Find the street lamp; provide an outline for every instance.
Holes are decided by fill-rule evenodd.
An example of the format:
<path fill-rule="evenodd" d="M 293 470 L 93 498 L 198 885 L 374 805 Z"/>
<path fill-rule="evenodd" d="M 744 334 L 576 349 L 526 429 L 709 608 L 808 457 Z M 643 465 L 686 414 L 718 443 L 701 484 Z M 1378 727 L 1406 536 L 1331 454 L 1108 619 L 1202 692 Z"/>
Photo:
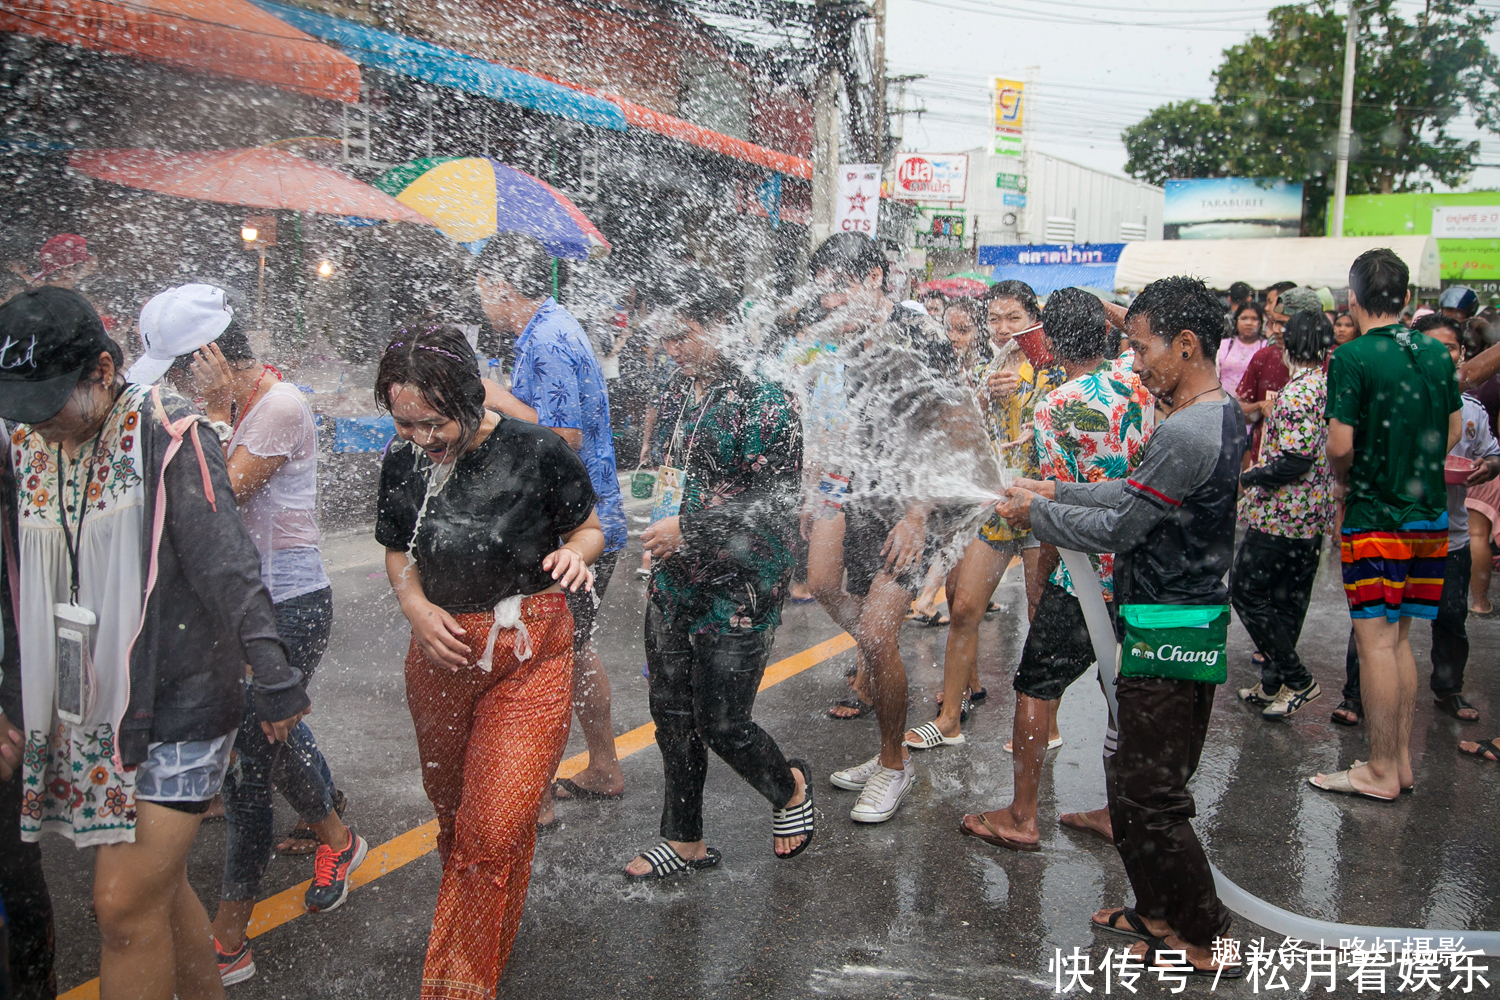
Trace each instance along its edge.
<path fill-rule="evenodd" d="M 274 215 L 258 215 L 247 217 L 242 223 L 240 234 L 247 247 L 255 250 L 258 255 L 257 308 L 257 326 L 264 330 L 265 280 L 266 249 L 276 244 L 276 219 Z"/>

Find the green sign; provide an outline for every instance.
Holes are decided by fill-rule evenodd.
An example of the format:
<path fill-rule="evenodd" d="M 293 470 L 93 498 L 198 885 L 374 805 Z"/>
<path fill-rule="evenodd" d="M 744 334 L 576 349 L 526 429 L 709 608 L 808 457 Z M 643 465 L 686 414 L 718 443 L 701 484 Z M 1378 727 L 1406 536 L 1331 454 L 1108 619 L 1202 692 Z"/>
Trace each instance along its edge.
<path fill-rule="evenodd" d="M 1420 193 L 1351 196 L 1347 199 L 1344 220 L 1345 236 L 1431 235 L 1433 208 L 1448 206 L 1500 204 L 1500 191 L 1480 191 L 1450 194 Z M 1467 284 L 1484 293 L 1500 293 L 1500 239 L 1440 239 L 1438 240 L 1443 284 Z"/>
<path fill-rule="evenodd" d="M 1001 172 L 996 174 L 996 188 L 1017 191 L 1025 191 L 1027 186 L 1025 175 Z"/>

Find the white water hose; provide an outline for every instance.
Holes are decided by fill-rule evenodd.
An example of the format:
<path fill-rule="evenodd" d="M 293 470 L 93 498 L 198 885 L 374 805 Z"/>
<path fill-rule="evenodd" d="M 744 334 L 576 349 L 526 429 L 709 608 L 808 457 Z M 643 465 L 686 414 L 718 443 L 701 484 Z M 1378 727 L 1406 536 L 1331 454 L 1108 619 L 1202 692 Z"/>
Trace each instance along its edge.
<path fill-rule="evenodd" d="M 1215 866 L 1210 863 L 1217 893 L 1224 905 L 1244 919 L 1284 937 L 1308 943 L 1319 942 L 1321 947 L 1336 947 L 1340 941 L 1362 939 L 1369 948 L 1377 941 L 1404 941 L 1415 935 L 1429 938 L 1450 937 L 1463 940 L 1464 951 L 1495 955 L 1500 954 L 1500 932 L 1363 926 L 1338 923 L 1306 917 L 1265 902 L 1233 883 Z M 1087 624 L 1099 667 L 1101 683 L 1105 693 L 1112 719 L 1117 719 L 1116 679 L 1119 649 L 1097 574 L 1086 554 L 1060 547 L 1059 552 L 1069 572 Z"/>

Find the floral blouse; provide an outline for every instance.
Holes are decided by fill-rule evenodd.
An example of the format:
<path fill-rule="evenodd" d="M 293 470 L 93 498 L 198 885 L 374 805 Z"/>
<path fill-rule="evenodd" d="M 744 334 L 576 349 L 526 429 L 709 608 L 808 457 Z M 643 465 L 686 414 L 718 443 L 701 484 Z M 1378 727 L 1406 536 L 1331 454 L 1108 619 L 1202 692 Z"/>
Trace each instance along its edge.
<path fill-rule="evenodd" d="M 1269 534 L 1293 538 L 1310 538 L 1330 532 L 1334 524 L 1333 474 L 1326 454 L 1327 432 L 1325 417 L 1328 387 L 1326 375 L 1318 368 L 1296 371 L 1278 395 L 1266 424 L 1259 464 L 1266 464 L 1281 454 L 1313 455 L 1314 466 L 1300 478 L 1281 487 L 1246 486 L 1237 511 L 1246 526 Z"/>
<path fill-rule="evenodd" d="M 63 456 L 27 426 L 14 428 L 8 441 L 17 483 L 18 533 L 22 620 L 46 622 L 46 627 L 23 629 L 20 638 L 25 744 L 22 763 L 21 837 L 33 842 L 49 830 L 71 839 L 77 847 L 133 841 L 136 817 L 134 769 L 117 763 L 114 722 L 123 716 L 128 698 L 128 649 L 139 624 L 141 607 L 140 552 L 144 525 L 143 455 L 139 430 L 149 388 L 128 385 L 95 442 L 80 447 L 75 460 Z M 79 603 L 98 615 L 94 654 L 97 698 L 80 726 L 55 716 L 56 653 L 51 606 L 69 600 L 70 558 L 59 513 L 59 503 L 67 508 L 68 525 L 77 543 L 80 573 Z"/>
<path fill-rule="evenodd" d="M 1154 402 L 1138 377 L 1129 369 L 1133 359 L 1128 352 L 1120 358 L 1105 360 L 1091 372 L 1053 388 L 1035 408 L 1037 457 L 1043 478 L 1082 483 L 1125 478 L 1135 466 L 1154 426 Z M 1112 599 L 1113 553 L 1089 554 L 1098 570 L 1106 601 Z M 1050 581 L 1073 594 L 1072 583 L 1065 565 L 1060 562 Z"/>

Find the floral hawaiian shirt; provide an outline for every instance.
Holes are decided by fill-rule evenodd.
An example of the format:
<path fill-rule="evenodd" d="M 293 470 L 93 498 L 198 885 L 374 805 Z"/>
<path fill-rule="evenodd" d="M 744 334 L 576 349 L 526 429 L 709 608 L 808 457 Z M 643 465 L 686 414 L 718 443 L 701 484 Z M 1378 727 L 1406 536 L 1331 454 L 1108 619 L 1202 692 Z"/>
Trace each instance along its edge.
<path fill-rule="evenodd" d="M 695 634 L 770 630 L 780 623 L 780 611 L 794 569 L 803 454 L 801 417 L 788 393 L 772 382 L 734 370 L 708 386 L 701 401 L 686 391 L 679 422 L 672 413 L 675 433 L 670 449 L 671 464 L 684 467 L 684 483 L 678 523 L 685 542 L 677 552 L 654 562 L 649 598 L 667 620 Z"/>
<path fill-rule="evenodd" d="M 1129 352 L 1118 359 L 1108 359 L 1090 372 L 1053 388 L 1035 408 L 1036 451 L 1042 477 L 1069 482 L 1093 482 L 1125 478 L 1135 466 L 1154 426 L 1154 401 L 1130 367 Z M 1112 598 L 1113 553 L 1090 554 L 1099 573 L 1106 601 Z M 1050 581 L 1073 594 L 1072 583 L 1065 565 L 1060 562 Z"/>
<path fill-rule="evenodd" d="M 1333 496 L 1334 477 L 1326 454 L 1327 432 L 1325 417 L 1328 387 L 1327 376 L 1318 368 L 1297 371 L 1278 394 L 1268 419 L 1259 464 L 1267 464 L 1282 454 L 1312 455 L 1315 461 L 1311 469 L 1289 484 L 1274 488 L 1247 486 L 1239 502 L 1238 513 L 1246 526 L 1269 534 L 1293 538 L 1311 538 L 1332 531 L 1336 509 Z"/>
<path fill-rule="evenodd" d="M 1008 398 L 993 401 L 988 408 L 986 425 L 992 442 L 998 450 L 1002 445 L 1020 442 L 1017 446 L 999 451 L 1002 464 L 1017 468 L 1024 478 L 1041 478 L 1035 450 L 1026 440 L 1032 433 L 1036 406 L 1052 388 L 1064 382 L 1067 378 L 1059 365 L 1037 371 L 1029 361 L 1024 361 L 1018 370 L 1019 382 L 1015 391 Z M 1030 533 L 1013 529 L 996 513 L 980 527 L 980 536 L 991 542 L 1003 542 L 1026 537 Z M 974 372 L 972 379 L 977 391 L 989 374 L 987 365 Z"/>

